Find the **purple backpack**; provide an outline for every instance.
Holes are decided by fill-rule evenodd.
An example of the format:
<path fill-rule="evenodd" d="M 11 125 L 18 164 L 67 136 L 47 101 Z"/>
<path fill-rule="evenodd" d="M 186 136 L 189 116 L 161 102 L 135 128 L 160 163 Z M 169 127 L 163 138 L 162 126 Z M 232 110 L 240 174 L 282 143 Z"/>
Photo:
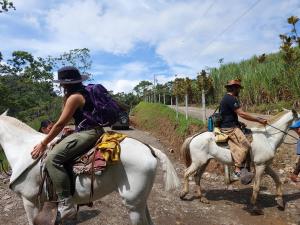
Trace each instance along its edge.
<path fill-rule="evenodd" d="M 94 110 L 91 112 L 84 112 L 84 115 L 86 119 L 85 123 L 80 125 L 83 127 L 87 125 L 98 125 L 103 127 L 106 126 L 110 126 L 116 122 L 118 120 L 119 114 L 121 110 L 117 103 L 111 96 L 107 89 L 100 84 L 90 84 L 85 87 L 85 88 L 88 93 L 89 93 L 90 99 L 92 103 L 94 106 Z"/>

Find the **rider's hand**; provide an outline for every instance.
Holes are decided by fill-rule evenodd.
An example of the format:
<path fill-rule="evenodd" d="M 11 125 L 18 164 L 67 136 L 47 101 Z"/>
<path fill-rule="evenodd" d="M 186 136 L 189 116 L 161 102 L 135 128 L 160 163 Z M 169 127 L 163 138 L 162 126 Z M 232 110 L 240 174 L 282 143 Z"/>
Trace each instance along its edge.
<path fill-rule="evenodd" d="M 267 120 L 259 117 L 256 119 L 259 121 L 256 121 L 265 126 L 267 125 Z"/>
<path fill-rule="evenodd" d="M 47 147 L 47 145 L 43 145 L 42 143 L 38 143 L 40 144 L 36 145 L 31 153 L 32 158 L 34 159 L 38 158 L 41 154 L 43 154 Z"/>
<path fill-rule="evenodd" d="M 70 128 L 66 127 L 63 129 L 63 136 L 67 136 L 75 132 L 74 131 L 74 130 Z"/>

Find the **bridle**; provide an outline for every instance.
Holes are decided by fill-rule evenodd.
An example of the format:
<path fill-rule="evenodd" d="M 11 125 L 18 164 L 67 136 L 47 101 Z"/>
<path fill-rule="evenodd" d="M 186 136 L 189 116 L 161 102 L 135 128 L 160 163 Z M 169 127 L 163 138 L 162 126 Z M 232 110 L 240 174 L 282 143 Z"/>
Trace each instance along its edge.
<path fill-rule="evenodd" d="M 279 131 L 280 132 L 277 132 L 270 135 L 274 135 L 279 133 L 283 133 L 285 134 L 283 138 L 284 140 L 286 136 L 289 136 L 297 140 L 298 141 L 298 138 L 290 134 L 286 131 L 282 130 L 281 129 L 274 126 L 268 123 L 266 125 L 271 127 Z M 293 111 L 294 119 L 297 119 L 298 117 L 297 113 L 292 110 Z M 296 144 L 297 142 L 295 143 L 291 143 L 283 142 L 281 143 L 292 145 Z M 289 128 L 288 130 L 290 130 Z"/>

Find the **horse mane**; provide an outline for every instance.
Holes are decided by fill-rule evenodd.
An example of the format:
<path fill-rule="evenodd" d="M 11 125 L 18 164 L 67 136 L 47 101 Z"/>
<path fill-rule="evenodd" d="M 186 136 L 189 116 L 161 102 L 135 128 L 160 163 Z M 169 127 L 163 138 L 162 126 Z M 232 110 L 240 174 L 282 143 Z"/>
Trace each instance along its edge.
<path fill-rule="evenodd" d="M 17 127 L 23 129 L 21 130 L 27 131 L 32 133 L 36 133 L 38 132 L 26 124 L 19 120 L 13 117 L 2 115 L 0 117 L 0 122 L 1 120 L 9 123 Z"/>
<path fill-rule="evenodd" d="M 268 118 L 268 123 L 271 124 L 276 122 L 284 115 L 290 111 L 283 110 L 285 111 L 282 111 L 273 116 L 269 119 Z M 261 124 L 257 125 L 257 128 L 260 128 L 265 127 Z"/>

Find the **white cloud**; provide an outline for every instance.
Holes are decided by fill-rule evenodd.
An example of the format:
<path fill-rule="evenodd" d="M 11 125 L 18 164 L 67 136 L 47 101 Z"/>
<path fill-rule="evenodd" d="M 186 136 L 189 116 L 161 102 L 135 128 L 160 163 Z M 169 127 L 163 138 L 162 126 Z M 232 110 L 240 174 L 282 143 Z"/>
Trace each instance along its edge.
<path fill-rule="evenodd" d="M 98 82 L 105 86 L 108 90 L 113 90 L 114 93 L 117 93 L 122 92 L 127 93 L 132 92 L 133 88 L 141 81 L 139 80 L 131 80 L 120 79 L 116 80 L 108 80 Z"/>
<path fill-rule="evenodd" d="M 46 37 L 42 39 L 34 35 L 29 38 L 22 38 L 4 33 L 0 38 L 1 44 L 9 41 L 9 45 L 1 46 L 4 50 L 27 49 L 38 55 L 44 56 L 60 53 L 70 49 L 88 47 L 94 52 L 104 52 L 122 56 L 130 55 L 136 44 L 142 42 L 154 47 L 156 53 L 170 68 L 169 73 L 187 75 L 192 77 L 206 66 L 217 66 L 218 58 L 224 58 L 224 62 L 235 61 L 248 58 L 255 54 L 278 51 L 280 42 L 278 34 L 288 31 L 286 20 L 288 16 L 300 14 L 300 5 L 299 0 L 280 1 L 276 0 L 267 0 L 261 1 L 250 11 L 244 17 L 240 17 L 256 0 L 240 1 L 232 0 L 224 1 L 196 0 L 182 1 L 166 0 L 140 1 L 108 0 L 99 1 L 95 0 L 66 0 L 62 1 L 54 0 L 45 1 L 31 0 L 26 1 L 20 0 L 14 0 L 17 10 L 12 15 L 19 13 L 24 22 L 44 33 Z M 130 63 L 114 65 L 96 65 L 93 69 L 98 78 L 115 80 L 107 84 L 113 84 L 118 79 L 122 80 L 122 84 L 126 86 L 126 91 L 135 81 L 146 79 L 153 75 L 150 64 L 134 59 Z M 162 80 L 168 80 L 171 75 L 163 75 Z M 1 31 L 7 28 L 1 26 Z M 4 20 L 9 20 L 7 15 Z"/>

